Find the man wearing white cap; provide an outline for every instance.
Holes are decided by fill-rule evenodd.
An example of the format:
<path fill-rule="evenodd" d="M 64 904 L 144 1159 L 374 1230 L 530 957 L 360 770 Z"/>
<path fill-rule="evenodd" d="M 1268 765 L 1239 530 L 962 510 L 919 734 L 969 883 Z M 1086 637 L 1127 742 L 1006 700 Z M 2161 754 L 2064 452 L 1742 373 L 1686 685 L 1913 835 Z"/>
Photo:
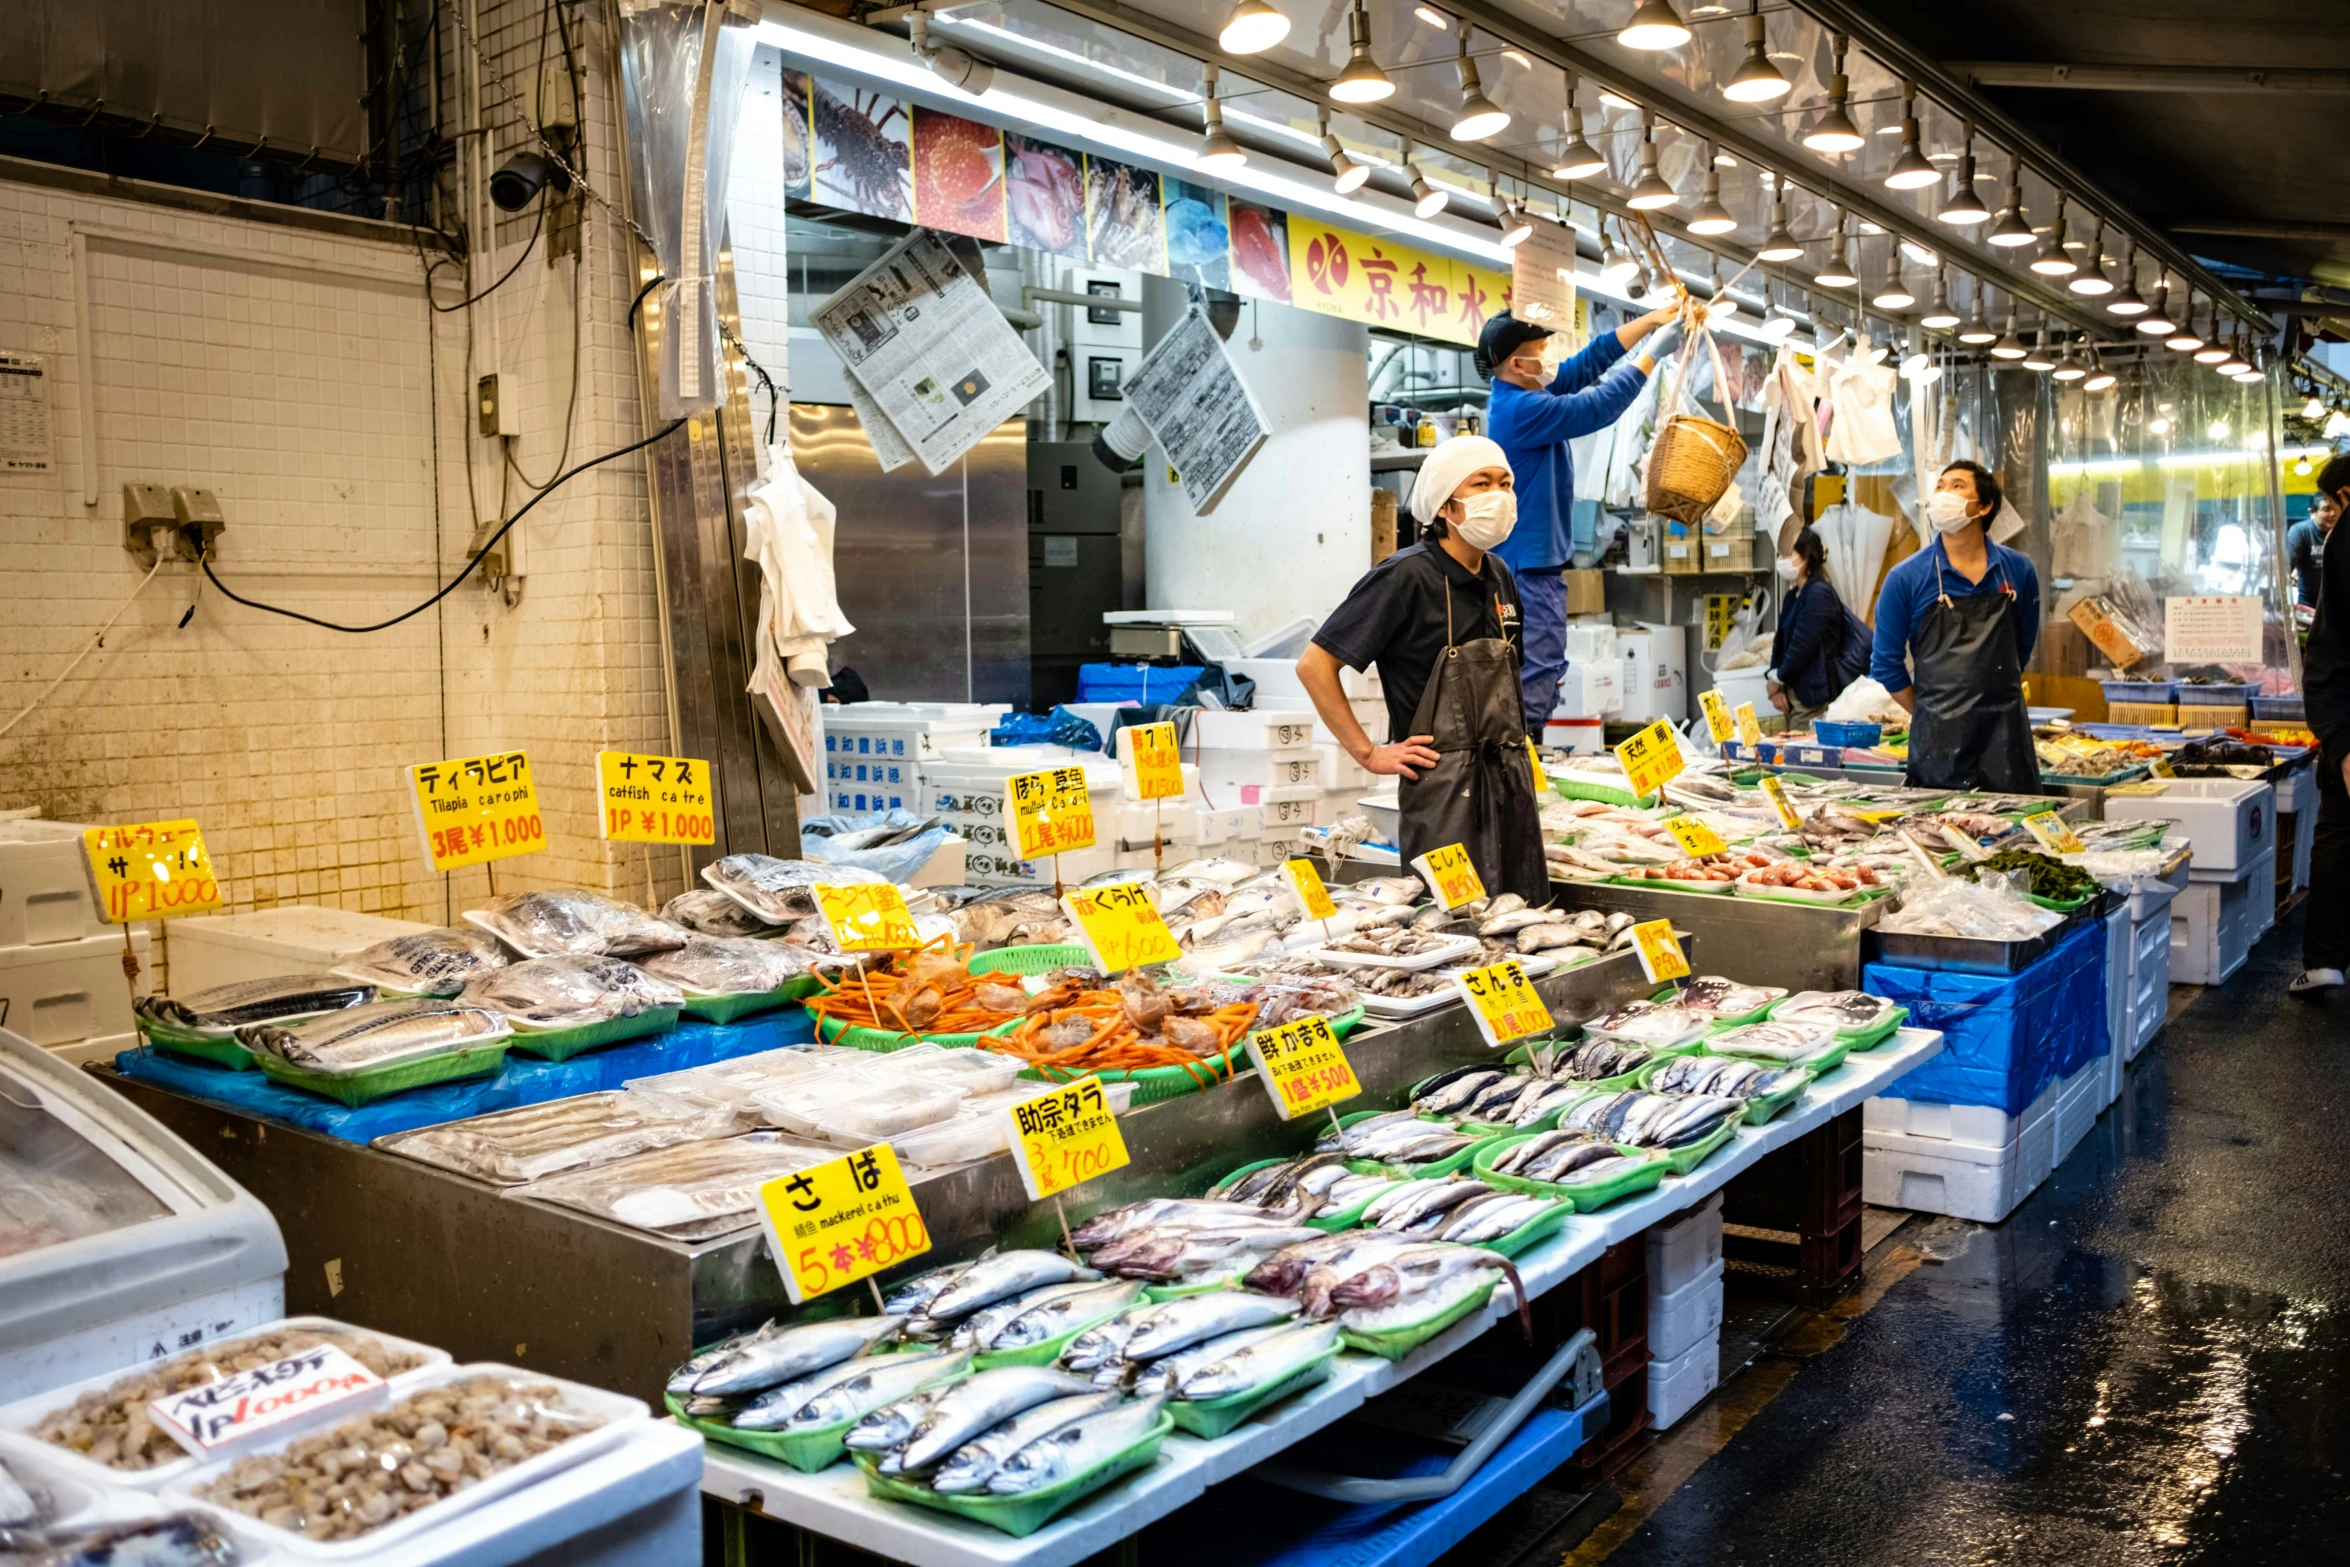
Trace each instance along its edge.
<path fill-rule="evenodd" d="M 1512 470 L 1500 446 L 1482 436 L 1460 436 L 1440 444 L 1425 457 L 1409 501 L 1423 537 L 1372 568 L 1324 623 L 1295 668 L 1325 725 L 1368 772 L 1399 777 L 1400 850 L 1404 861 L 1457 842 L 1466 848 L 1489 895 L 1511 891 L 1538 903 L 1549 896 L 1519 679 L 1522 654 L 1519 595 L 1511 572 L 1491 551 L 1511 533 L 1516 517 Z M 1355 718 L 1342 690 L 1340 666 L 1357 669 L 1379 667 L 1389 713 L 1390 743 L 1375 745 Z"/>

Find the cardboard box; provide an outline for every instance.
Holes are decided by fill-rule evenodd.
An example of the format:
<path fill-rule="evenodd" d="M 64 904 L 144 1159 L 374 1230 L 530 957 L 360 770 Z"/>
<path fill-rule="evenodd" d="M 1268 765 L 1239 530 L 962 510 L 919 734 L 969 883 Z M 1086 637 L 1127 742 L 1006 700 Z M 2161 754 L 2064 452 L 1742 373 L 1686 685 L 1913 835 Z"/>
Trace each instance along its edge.
<path fill-rule="evenodd" d="M 2106 722 L 2117 724 L 2160 726 L 2175 725 L 2178 721 L 2178 707 L 2174 704 L 2115 702 L 2109 704 Z"/>
<path fill-rule="evenodd" d="M 2067 618 L 2049 618 L 2043 622 L 2033 661 L 2041 674 L 2052 677 L 2085 678 L 2090 664 L 2091 645 L 2083 632 Z"/>
<path fill-rule="evenodd" d="M 1605 612 L 1603 572 L 1596 569 L 1569 569 L 1563 573 L 1566 601 L 1567 615 L 1598 614 Z"/>
<path fill-rule="evenodd" d="M 2108 722 L 2108 706 L 2101 682 L 2081 677 L 2034 674 L 2026 675 L 2027 699 L 2031 705 L 2072 709 L 2074 723 Z"/>
<path fill-rule="evenodd" d="M 2092 597 L 2077 602 L 2068 613 L 2068 617 L 2111 662 L 2117 670 L 2130 668 L 2146 656 L 2109 612 L 2102 600 Z"/>
<path fill-rule="evenodd" d="M 1695 538 L 1669 539 L 1664 543 L 1661 567 L 1664 574 L 1696 574 L 1702 570 L 1701 545 Z"/>

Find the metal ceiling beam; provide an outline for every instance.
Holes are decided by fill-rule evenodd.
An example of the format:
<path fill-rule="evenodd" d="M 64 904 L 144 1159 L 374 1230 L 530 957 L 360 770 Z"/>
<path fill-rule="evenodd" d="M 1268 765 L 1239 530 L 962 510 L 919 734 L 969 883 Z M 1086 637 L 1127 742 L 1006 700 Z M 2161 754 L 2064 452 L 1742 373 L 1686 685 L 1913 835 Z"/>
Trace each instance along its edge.
<path fill-rule="evenodd" d="M 2304 221 L 2276 222 L 2220 220 L 2167 221 L 2163 226 L 2173 233 L 2246 238 L 2297 239 L 2331 239 L 2350 238 L 2350 222 L 2308 220 Z"/>
<path fill-rule="evenodd" d="M 1949 61 L 1942 68 L 1969 86 L 2129 92 L 2220 94 L 2350 94 L 2350 71 L 2329 69 L 2255 68 L 2202 65 L 2117 66 L 1976 61 Z"/>

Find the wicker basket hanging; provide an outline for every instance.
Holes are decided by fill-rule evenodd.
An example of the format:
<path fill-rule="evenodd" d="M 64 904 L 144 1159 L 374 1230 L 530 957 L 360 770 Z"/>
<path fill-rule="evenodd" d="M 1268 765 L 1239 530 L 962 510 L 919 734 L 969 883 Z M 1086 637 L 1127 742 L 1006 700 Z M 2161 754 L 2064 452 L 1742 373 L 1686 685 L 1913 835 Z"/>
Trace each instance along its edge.
<path fill-rule="evenodd" d="M 1688 365 L 1698 344 L 1690 342 L 1676 367 L 1674 386 L 1665 406 L 1675 409 L 1662 419 L 1647 465 L 1645 503 L 1649 512 L 1695 527 L 1724 495 L 1747 458 L 1748 447 L 1734 427 L 1698 412 L 1680 412 Z M 1692 338 L 1702 337 L 1714 359 L 1717 390 L 1725 385 L 1719 354 L 1703 324 L 1692 327 Z"/>

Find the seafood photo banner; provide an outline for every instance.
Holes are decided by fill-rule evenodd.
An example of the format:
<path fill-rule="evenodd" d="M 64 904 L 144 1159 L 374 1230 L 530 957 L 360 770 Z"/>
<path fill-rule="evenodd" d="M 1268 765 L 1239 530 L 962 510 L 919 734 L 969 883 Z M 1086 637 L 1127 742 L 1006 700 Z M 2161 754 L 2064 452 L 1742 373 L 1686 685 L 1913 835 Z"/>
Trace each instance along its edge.
<path fill-rule="evenodd" d="M 1510 306 L 1512 273 L 1252 202 L 1186 179 L 903 102 L 886 94 L 786 68 L 782 73 L 785 194 L 837 209 L 1041 251 L 1090 264 L 1135 270 L 1438 340 L 1472 344 L 1487 316 Z"/>

